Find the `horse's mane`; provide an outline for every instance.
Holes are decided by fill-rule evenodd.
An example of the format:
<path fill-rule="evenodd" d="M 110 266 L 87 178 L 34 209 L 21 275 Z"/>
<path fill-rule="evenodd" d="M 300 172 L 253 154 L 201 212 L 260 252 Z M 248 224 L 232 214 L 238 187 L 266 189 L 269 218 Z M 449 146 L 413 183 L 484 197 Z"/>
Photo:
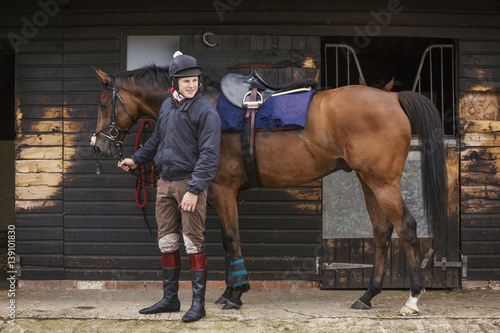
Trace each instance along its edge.
<path fill-rule="evenodd" d="M 170 86 L 169 84 L 168 71 L 168 67 L 158 66 L 154 64 L 152 64 L 136 69 L 127 71 L 123 71 L 115 74 L 113 76 L 120 79 L 123 79 L 130 82 L 133 79 L 136 83 L 140 83 L 148 85 L 153 85 L 159 83 L 166 86 Z"/>
<path fill-rule="evenodd" d="M 131 84 L 132 79 L 135 83 L 152 86 L 160 84 L 170 89 L 169 74 L 168 67 L 164 66 L 158 66 L 154 64 L 150 64 L 137 69 L 119 72 L 112 76 L 116 78 L 125 80 Z M 217 82 L 206 76 L 202 76 L 202 84 L 201 93 L 203 93 L 205 97 L 209 97 L 211 95 L 218 95 L 221 91 L 220 83 Z M 204 94 L 205 92 L 209 95 L 208 96 Z"/>

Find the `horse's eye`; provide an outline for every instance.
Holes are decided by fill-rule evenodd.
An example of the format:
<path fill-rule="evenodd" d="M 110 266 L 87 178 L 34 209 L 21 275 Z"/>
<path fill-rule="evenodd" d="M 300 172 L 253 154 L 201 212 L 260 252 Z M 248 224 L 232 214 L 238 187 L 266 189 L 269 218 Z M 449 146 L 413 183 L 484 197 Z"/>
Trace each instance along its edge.
<path fill-rule="evenodd" d="M 104 101 L 99 103 L 101 104 L 100 105 L 101 109 L 106 109 L 108 107 L 108 103 Z"/>

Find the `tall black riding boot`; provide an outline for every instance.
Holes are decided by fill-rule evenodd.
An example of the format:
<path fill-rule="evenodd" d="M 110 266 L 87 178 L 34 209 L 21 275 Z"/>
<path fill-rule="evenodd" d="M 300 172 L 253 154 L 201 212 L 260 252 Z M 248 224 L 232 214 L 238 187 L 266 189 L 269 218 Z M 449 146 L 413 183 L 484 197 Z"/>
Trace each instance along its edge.
<path fill-rule="evenodd" d="M 192 303 L 191 307 L 185 314 L 182 319 L 185 322 L 193 322 L 205 317 L 206 313 L 205 308 L 205 297 L 207 277 L 207 254 L 200 254 L 196 255 L 190 255 L 191 276 L 193 295 Z"/>
<path fill-rule="evenodd" d="M 177 252 L 170 254 L 162 254 L 162 259 L 164 278 L 164 282 L 163 286 L 164 294 L 161 300 L 150 307 L 140 310 L 139 313 L 144 314 L 150 314 L 170 312 L 180 312 L 180 302 L 178 298 L 180 267 L 180 258 L 178 250 Z"/>

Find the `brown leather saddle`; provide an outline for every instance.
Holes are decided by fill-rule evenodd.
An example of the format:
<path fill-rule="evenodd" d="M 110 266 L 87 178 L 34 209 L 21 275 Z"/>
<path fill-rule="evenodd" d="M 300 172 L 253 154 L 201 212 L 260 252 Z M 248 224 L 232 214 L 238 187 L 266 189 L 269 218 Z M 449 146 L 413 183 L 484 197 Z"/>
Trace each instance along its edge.
<path fill-rule="evenodd" d="M 277 86 L 272 85 L 265 81 L 257 71 L 253 71 L 252 75 L 246 76 L 239 74 L 228 74 L 222 79 L 221 86 L 222 92 L 228 101 L 235 106 L 242 109 L 257 108 L 261 106 L 271 95 L 279 93 L 290 92 L 298 89 L 307 88 L 314 89 L 318 83 L 313 79 L 305 79 L 297 80 L 285 85 Z M 251 91 L 256 87 L 257 100 L 251 101 L 250 100 Z"/>

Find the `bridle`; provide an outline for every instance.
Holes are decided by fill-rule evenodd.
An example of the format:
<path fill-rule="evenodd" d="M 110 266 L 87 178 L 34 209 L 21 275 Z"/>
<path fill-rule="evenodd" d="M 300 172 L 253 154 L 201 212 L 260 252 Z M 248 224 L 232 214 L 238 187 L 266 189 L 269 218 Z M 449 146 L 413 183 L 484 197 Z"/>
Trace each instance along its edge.
<path fill-rule="evenodd" d="M 100 174 L 102 170 L 97 154 L 96 147 L 97 136 L 100 135 L 112 142 L 113 142 L 118 152 L 120 161 L 123 161 L 123 142 L 118 139 L 120 133 L 125 133 L 125 135 L 129 134 L 128 131 L 116 125 L 116 121 L 118 117 L 118 101 L 125 112 L 135 125 L 138 121 L 134 119 L 124 102 L 119 93 L 117 78 L 114 77 L 112 91 L 113 92 L 112 99 L 112 108 L 111 123 L 101 128 L 92 135 L 91 144 L 96 162 L 96 173 Z M 144 179 L 141 180 L 134 170 L 130 169 L 129 171 L 137 178 L 137 196 L 139 196 L 139 187 L 146 188 L 145 183 L 155 184 L 153 181 L 149 182 Z M 146 200 L 141 208 L 143 212 L 144 220 L 148 229 L 150 234 L 152 234 L 151 228 L 149 226 L 144 208 Z M 139 203 L 139 198 L 136 197 L 136 201 Z M 107 129 L 107 133 L 103 132 Z"/>
<path fill-rule="evenodd" d="M 112 142 L 113 142 L 118 152 L 120 160 L 123 160 L 123 142 L 118 139 L 120 133 L 128 134 L 129 132 L 116 125 L 116 120 L 118 117 L 118 101 L 119 101 L 123 109 L 135 125 L 137 124 L 137 120 L 133 118 L 131 114 L 126 106 L 123 101 L 119 93 L 117 78 L 114 78 L 113 82 L 112 93 L 113 91 L 112 100 L 112 108 L 111 123 L 103 127 L 94 133 L 92 136 L 90 144 L 91 144 L 96 161 L 96 165 L 97 169 L 96 173 L 100 174 L 102 170 L 102 167 L 99 162 L 96 150 L 96 144 L 97 136 L 100 135 Z M 108 129 L 107 133 L 103 132 Z"/>

